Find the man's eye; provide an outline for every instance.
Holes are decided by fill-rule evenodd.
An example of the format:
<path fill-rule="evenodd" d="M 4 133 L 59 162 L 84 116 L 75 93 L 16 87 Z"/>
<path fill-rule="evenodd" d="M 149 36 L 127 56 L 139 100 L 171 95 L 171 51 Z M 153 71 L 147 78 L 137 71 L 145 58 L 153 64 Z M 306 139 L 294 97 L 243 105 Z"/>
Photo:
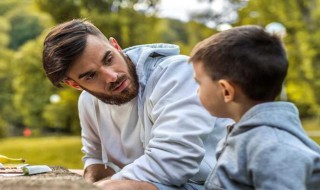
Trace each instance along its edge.
<path fill-rule="evenodd" d="M 85 78 L 87 80 L 85 81 L 89 81 L 93 79 L 94 79 L 94 78 L 96 74 L 94 73 L 92 73 Z"/>
<path fill-rule="evenodd" d="M 113 57 L 112 56 L 108 56 L 105 60 L 104 65 L 110 65 L 112 63 Z"/>

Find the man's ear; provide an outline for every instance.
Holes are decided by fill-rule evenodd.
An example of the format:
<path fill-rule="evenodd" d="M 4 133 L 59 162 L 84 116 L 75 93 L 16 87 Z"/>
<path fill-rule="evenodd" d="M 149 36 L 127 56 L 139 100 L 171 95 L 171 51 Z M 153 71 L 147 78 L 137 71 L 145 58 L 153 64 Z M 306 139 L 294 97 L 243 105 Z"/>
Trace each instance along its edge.
<path fill-rule="evenodd" d="M 78 83 L 71 79 L 65 79 L 63 82 L 67 85 L 75 89 L 79 90 L 83 90 L 78 84 Z"/>
<path fill-rule="evenodd" d="M 222 91 L 225 103 L 228 103 L 234 100 L 235 96 L 235 89 L 234 87 L 229 81 L 221 79 L 221 80 L 218 81 L 218 83 L 222 89 Z"/>
<path fill-rule="evenodd" d="M 120 46 L 117 42 L 112 36 L 111 38 L 110 36 L 109 41 L 112 45 L 113 46 L 117 49 L 117 50 L 122 51 L 122 50 Z"/>

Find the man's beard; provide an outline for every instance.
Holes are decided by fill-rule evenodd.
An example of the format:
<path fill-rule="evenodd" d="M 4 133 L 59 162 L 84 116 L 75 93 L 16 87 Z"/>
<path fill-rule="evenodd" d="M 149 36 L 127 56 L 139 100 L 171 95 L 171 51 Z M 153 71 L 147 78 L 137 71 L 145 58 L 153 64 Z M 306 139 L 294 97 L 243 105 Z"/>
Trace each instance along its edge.
<path fill-rule="evenodd" d="M 138 77 L 137 75 L 135 66 L 125 55 L 121 54 L 126 62 L 128 66 L 128 68 L 129 76 L 123 75 L 119 76 L 116 81 L 111 83 L 108 90 L 111 92 L 111 91 L 125 80 L 130 80 L 131 82 L 131 88 L 127 88 L 122 91 L 121 93 L 113 95 L 108 95 L 104 93 L 94 92 L 87 89 L 81 86 L 82 88 L 100 100 L 107 104 L 116 105 L 120 105 L 126 103 L 130 101 L 137 96 L 138 92 L 139 85 L 138 82 Z"/>

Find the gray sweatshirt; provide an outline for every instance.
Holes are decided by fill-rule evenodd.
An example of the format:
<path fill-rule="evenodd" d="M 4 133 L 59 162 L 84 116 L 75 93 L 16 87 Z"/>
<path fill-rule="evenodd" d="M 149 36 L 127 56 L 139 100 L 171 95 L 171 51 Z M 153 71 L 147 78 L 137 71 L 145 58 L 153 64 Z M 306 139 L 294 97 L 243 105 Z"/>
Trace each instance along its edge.
<path fill-rule="evenodd" d="M 206 190 L 220 190 L 224 189 L 231 190 L 249 190 L 253 189 L 266 190 L 320 190 L 320 147 L 308 137 L 302 127 L 297 108 L 293 104 L 285 102 L 272 102 L 256 105 L 244 114 L 240 121 L 233 126 L 229 126 L 227 136 L 219 142 L 216 154 L 218 160 L 215 168 L 209 176 L 205 184 Z"/>

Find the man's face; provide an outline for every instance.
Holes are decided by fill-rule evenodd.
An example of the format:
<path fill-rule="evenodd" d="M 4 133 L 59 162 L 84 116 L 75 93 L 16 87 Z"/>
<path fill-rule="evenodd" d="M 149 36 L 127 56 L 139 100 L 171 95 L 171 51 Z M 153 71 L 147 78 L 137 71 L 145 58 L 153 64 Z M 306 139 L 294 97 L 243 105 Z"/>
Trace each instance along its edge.
<path fill-rule="evenodd" d="M 88 35 L 85 49 L 83 53 L 73 64 L 68 74 L 68 80 L 77 84 L 80 88 L 85 90 L 106 103 L 118 105 L 128 102 L 132 99 L 137 96 L 138 90 L 138 79 L 135 68 L 132 62 L 123 54 L 121 49 L 115 40 L 111 38 L 110 42 L 104 39 L 92 35 Z M 69 82 L 65 82 L 71 86 Z"/>
<path fill-rule="evenodd" d="M 194 77 L 198 84 L 199 84 L 198 91 L 197 91 L 201 102 L 202 104 L 210 114 L 215 116 L 220 117 L 224 116 L 223 111 L 224 113 L 225 106 L 223 98 L 223 90 L 217 81 L 212 80 L 203 67 L 203 63 L 200 61 L 193 63 L 194 71 Z"/>

